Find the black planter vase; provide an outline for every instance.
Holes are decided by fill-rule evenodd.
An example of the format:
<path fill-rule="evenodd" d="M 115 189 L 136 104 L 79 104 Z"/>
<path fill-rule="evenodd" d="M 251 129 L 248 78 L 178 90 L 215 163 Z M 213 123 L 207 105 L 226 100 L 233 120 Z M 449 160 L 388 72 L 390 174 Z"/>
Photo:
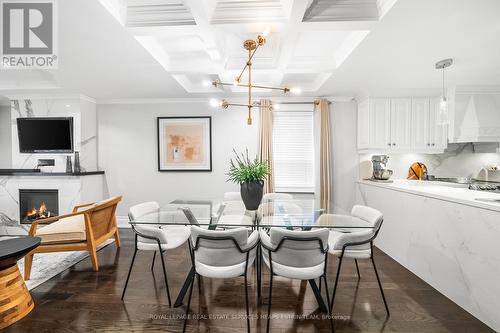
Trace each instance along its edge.
<path fill-rule="evenodd" d="M 242 199 L 244 203 L 247 210 L 257 210 L 262 200 L 263 194 L 263 182 L 246 182 L 241 184 L 240 191 Z"/>

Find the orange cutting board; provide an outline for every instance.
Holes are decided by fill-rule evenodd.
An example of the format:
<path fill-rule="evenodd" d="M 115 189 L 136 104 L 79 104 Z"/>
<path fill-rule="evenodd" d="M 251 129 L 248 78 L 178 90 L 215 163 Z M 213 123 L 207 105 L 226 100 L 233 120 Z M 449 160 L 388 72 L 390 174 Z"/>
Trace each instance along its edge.
<path fill-rule="evenodd" d="M 426 173 L 427 175 L 427 168 L 424 163 L 418 162 L 414 162 L 410 167 L 408 173 L 407 179 L 416 180 L 421 180 Z"/>

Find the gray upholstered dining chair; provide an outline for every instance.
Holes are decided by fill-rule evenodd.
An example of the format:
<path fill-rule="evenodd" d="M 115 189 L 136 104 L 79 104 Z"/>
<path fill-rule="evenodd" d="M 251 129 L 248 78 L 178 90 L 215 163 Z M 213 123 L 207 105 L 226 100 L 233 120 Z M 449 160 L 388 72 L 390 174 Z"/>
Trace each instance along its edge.
<path fill-rule="evenodd" d="M 239 228 L 227 230 L 209 230 L 203 229 L 197 226 L 191 226 L 191 240 L 193 266 L 199 282 L 200 276 L 210 278 L 227 278 L 244 277 L 247 324 L 247 329 L 250 333 L 250 325 L 247 276 L 255 259 L 257 247 L 259 240 L 258 232 L 254 231 L 248 236 L 248 228 Z M 185 332 L 193 287 L 195 280 L 193 277 L 190 287 L 183 330 Z"/>
<path fill-rule="evenodd" d="M 259 232 L 262 246 L 262 258 L 266 265 L 270 271 L 270 280 L 268 306 L 268 314 L 266 330 L 269 333 L 270 325 L 270 317 L 272 298 L 273 277 L 276 275 L 291 279 L 304 280 L 311 280 L 319 278 L 324 280 L 327 298 L 327 304 L 330 305 L 328 286 L 326 277 L 328 253 L 328 241 L 329 233 L 328 229 L 317 229 L 309 231 L 293 231 L 281 228 L 271 228 L 268 235 L 262 228 Z M 333 331 L 333 322 L 330 317 L 331 326 Z"/>
<path fill-rule="evenodd" d="M 169 306 L 171 306 L 171 301 L 165 263 L 163 253 L 168 250 L 174 249 L 184 244 L 188 239 L 190 235 L 190 227 L 183 225 L 156 225 L 137 224 L 132 226 L 135 233 L 135 245 L 134 252 L 121 298 L 123 300 L 128 284 L 136 256 L 138 250 L 145 251 L 154 251 L 151 269 L 152 273 L 153 270 L 157 250 L 161 259 Z M 160 209 L 157 202 L 146 202 L 130 207 L 129 212 L 129 218 L 131 221 L 140 219 L 150 214 L 159 213 Z M 181 211 L 171 211 L 169 212 L 161 212 L 162 216 L 161 221 L 165 222 L 169 220 L 173 222 L 178 222 L 186 219 Z"/>
<path fill-rule="evenodd" d="M 364 259 L 370 259 L 372 263 L 388 317 L 390 314 L 389 310 L 374 259 L 373 252 L 373 240 L 377 237 L 383 222 L 383 214 L 377 210 L 367 206 L 355 205 L 351 211 L 351 215 L 325 214 L 321 215 L 318 220 L 318 225 L 327 224 L 331 224 L 348 227 L 343 230 L 341 229 L 330 231 L 329 240 L 329 253 L 339 258 L 336 277 L 331 299 L 330 309 L 332 312 L 342 264 L 344 258 L 350 258 L 355 260 L 356 268 L 359 280 L 360 276 L 359 268 L 357 260 Z"/>

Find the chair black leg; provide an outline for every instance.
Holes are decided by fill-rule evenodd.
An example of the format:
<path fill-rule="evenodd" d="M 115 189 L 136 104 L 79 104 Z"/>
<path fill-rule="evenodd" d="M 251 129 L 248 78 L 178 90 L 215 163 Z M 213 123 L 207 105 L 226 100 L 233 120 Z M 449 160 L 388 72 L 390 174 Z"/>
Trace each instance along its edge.
<path fill-rule="evenodd" d="M 327 303 L 329 308 L 329 318 L 331 327 L 331 331 L 334 332 L 333 314 L 332 310 L 333 310 L 330 306 L 330 299 L 328 286 L 326 276 L 325 274 L 323 277 L 325 285 L 325 290 L 327 299 Z M 320 280 L 321 282 L 321 277 Z"/>
<path fill-rule="evenodd" d="M 266 332 L 268 333 L 270 328 L 270 322 L 271 316 L 270 318 L 272 299 L 272 290 L 273 278 L 273 274 L 274 273 L 270 272 L 270 283 L 269 290 L 268 307 L 267 324 L 266 328 Z"/>
<path fill-rule="evenodd" d="M 378 273 L 373 256 L 372 254 L 371 260 L 374 268 L 374 269 L 379 287 L 383 300 L 386 311 L 388 316 L 390 316 L 390 314 L 388 306 L 386 300 L 381 283 Z"/>
<path fill-rule="evenodd" d="M 168 301 L 169 303 L 170 308 L 171 306 L 171 300 L 167 277 L 165 264 L 162 251 L 161 252 L 161 247 L 160 250 L 160 254 L 159 254 L 161 259 L 163 270 L 164 277 L 166 288 Z"/>
<path fill-rule="evenodd" d="M 151 266 L 151 270 L 153 273 L 155 260 L 156 255 L 156 251 L 154 251 L 154 253 Z"/>
<path fill-rule="evenodd" d="M 135 248 L 133 256 L 130 267 L 128 273 L 125 285 L 121 296 L 121 300 L 123 300 L 128 284 L 131 273 L 135 259 L 137 251 L 137 248 Z"/>
<path fill-rule="evenodd" d="M 330 310 L 333 314 L 333 306 L 337 288 L 340 274 L 342 262 L 343 256 L 341 256 L 339 260 L 339 262 L 336 277 L 333 291 L 332 296 L 330 307 Z"/>
<path fill-rule="evenodd" d="M 197 277 L 193 277 L 192 281 L 191 281 L 189 293 L 187 306 L 186 309 L 184 322 L 183 327 L 183 333 L 187 330 L 186 329 L 188 318 L 189 311 L 192 295 L 193 288 L 196 278 Z M 197 274 L 196 272 L 195 274 Z"/>
<path fill-rule="evenodd" d="M 318 284 L 319 291 L 321 294 L 322 284 L 322 280 L 320 276 L 319 281 L 319 286 Z"/>
<path fill-rule="evenodd" d="M 247 327 L 247 332 L 250 333 L 250 323 L 249 310 L 249 306 L 248 289 L 247 276 L 246 272 L 244 276 L 245 290 L 246 309 Z"/>
<path fill-rule="evenodd" d="M 261 298 L 261 276 L 262 272 L 261 263 L 261 252 L 259 248 L 257 248 L 256 258 L 255 263 L 256 261 L 257 270 L 256 268 L 257 280 L 257 299 L 260 300 Z"/>
<path fill-rule="evenodd" d="M 201 275 L 197 274 L 198 286 L 198 293 L 201 294 L 201 286 L 202 280 Z"/>
<path fill-rule="evenodd" d="M 357 259 L 355 259 L 355 263 L 358 277 L 358 281 L 360 278 L 360 273 L 358 265 Z"/>

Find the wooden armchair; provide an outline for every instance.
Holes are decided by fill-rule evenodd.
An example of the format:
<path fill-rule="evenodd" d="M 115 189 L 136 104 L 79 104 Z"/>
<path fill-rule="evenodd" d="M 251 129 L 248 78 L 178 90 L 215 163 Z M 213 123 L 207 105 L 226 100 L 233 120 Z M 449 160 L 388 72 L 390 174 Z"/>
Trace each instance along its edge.
<path fill-rule="evenodd" d="M 72 251 L 80 251 L 85 250 L 89 252 L 91 259 L 94 272 L 98 270 L 98 263 L 96 250 L 98 246 L 114 236 L 116 242 L 116 246 L 120 248 L 120 241 L 115 214 L 117 206 L 123 197 L 116 196 L 111 198 L 97 203 L 93 203 L 78 205 L 74 207 L 72 213 L 39 220 L 32 223 L 29 233 L 30 236 L 42 237 L 41 245 L 31 252 L 25 258 L 25 280 L 29 280 L 34 254 L 39 253 L 59 252 Z M 49 224 L 41 228 L 37 228 L 41 224 Z"/>

